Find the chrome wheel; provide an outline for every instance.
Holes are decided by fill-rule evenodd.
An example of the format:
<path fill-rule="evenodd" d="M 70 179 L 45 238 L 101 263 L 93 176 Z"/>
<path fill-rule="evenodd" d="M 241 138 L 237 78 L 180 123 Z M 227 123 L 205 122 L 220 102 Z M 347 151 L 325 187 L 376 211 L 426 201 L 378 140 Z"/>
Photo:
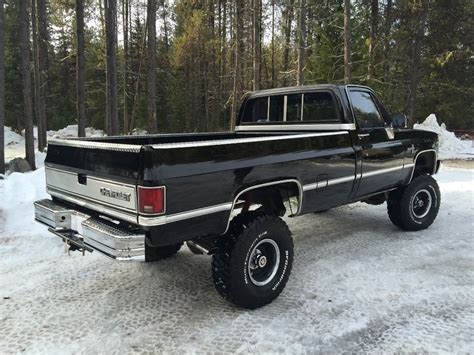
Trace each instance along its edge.
<path fill-rule="evenodd" d="M 411 206 L 412 214 L 417 218 L 421 219 L 428 215 L 432 205 L 432 199 L 431 195 L 429 191 L 425 189 L 421 189 L 413 196 Z"/>
<path fill-rule="evenodd" d="M 269 283 L 273 279 L 277 272 L 280 264 L 280 250 L 276 242 L 271 239 L 262 239 L 252 250 L 248 262 L 247 270 L 250 279 L 253 284 L 257 286 L 263 286 Z"/>

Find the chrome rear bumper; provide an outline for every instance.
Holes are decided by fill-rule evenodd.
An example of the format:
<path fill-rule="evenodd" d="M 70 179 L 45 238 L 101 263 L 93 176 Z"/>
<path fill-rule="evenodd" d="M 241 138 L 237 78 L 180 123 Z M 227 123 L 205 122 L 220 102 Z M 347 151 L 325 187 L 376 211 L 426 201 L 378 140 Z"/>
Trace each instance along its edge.
<path fill-rule="evenodd" d="M 60 237 L 70 246 L 74 249 L 78 249 L 84 251 L 89 251 L 96 250 L 112 258 L 119 260 L 144 260 L 145 248 L 145 235 L 142 231 L 129 229 L 104 220 L 95 218 L 56 202 L 48 199 L 35 201 L 35 219 L 40 222 L 49 226 L 49 230 L 54 234 Z"/>

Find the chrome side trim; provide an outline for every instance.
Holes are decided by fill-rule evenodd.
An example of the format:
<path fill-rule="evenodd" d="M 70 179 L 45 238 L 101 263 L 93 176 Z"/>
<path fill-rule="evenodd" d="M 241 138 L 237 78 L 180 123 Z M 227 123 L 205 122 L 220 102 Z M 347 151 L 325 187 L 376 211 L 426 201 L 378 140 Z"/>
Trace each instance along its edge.
<path fill-rule="evenodd" d="M 347 134 L 349 132 L 341 131 L 339 132 L 313 133 L 285 135 L 264 137 L 246 138 L 227 139 L 217 140 L 213 140 L 198 142 L 186 142 L 168 143 L 152 145 L 154 149 L 186 148 L 191 147 L 213 146 L 217 145 L 238 144 L 269 141 L 284 140 L 292 139 L 309 138 L 323 136 L 329 136 Z"/>
<path fill-rule="evenodd" d="M 238 200 L 241 195 L 249 191 L 264 187 L 284 184 L 287 183 L 294 183 L 297 185 L 299 193 L 298 202 L 298 208 L 296 213 L 291 216 L 297 216 L 300 212 L 302 207 L 303 199 L 304 194 L 303 187 L 299 181 L 295 179 L 284 179 L 286 180 L 281 180 L 265 183 L 254 185 L 247 188 L 239 192 L 235 197 L 231 205 L 231 210 L 228 218 L 227 225 L 225 231 L 221 235 L 225 234 L 228 230 L 231 221 L 232 213 Z"/>
<path fill-rule="evenodd" d="M 149 227 L 156 226 L 188 219 L 229 210 L 232 208 L 232 203 L 225 203 L 221 204 L 173 214 L 167 215 L 163 215 L 152 217 L 128 213 L 112 208 L 107 207 L 91 201 L 87 201 L 79 199 L 48 187 L 47 191 L 50 195 L 78 205 L 115 218 L 145 227 Z"/>
<path fill-rule="evenodd" d="M 318 184 L 317 182 L 315 183 L 307 184 L 303 185 L 303 190 L 304 192 L 314 190 L 318 188 Z"/>
<path fill-rule="evenodd" d="M 142 226 L 156 226 L 179 221 L 211 214 L 230 210 L 233 207 L 231 202 L 197 209 L 194 210 L 167 215 L 154 217 L 141 216 L 140 214 L 138 217 L 138 224 Z"/>
<path fill-rule="evenodd" d="M 367 177 L 375 176 L 381 174 L 383 174 L 395 171 L 400 170 L 404 168 L 404 166 L 399 166 L 395 167 L 387 168 L 383 169 L 379 169 L 374 171 L 366 172 L 362 172 L 362 178 Z"/>
<path fill-rule="evenodd" d="M 299 124 L 269 125 L 243 125 L 235 127 L 235 131 L 298 131 L 307 130 L 311 131 L 330 130 L 343 130 L 341 131 L 355 130 L 356 128 L 354 123 L 345 123 L 341 124 L 337 123 L 338 124 Z M 338 132 L 341 133 L 349 133 L 347 132 Z"/>
<path fill-rule="evenodd" d="M 330 180 L 328 180 L 327 185 L 328 186 L 344 183 L 348 182 L 352 182 L 355 181 L 356 177 L 355 175 L 350 175 L 352 176 L 343 177 Z"/>
<path fill-rule="evenodd" d="M 434 149 L 426 149 L 428 150 L 424 150 L 420 151 L 416 154 L 412 165 L 413 167 L 410 178 L 408 182 L 408 184 L 412 181 L 416 166 L 416 164 L 418 157 L 422 154 L 434 152 L 435 158 L 433 166 L 433 170 L 432 175 L 436 174 L 437 165 L 438 157 L 438 152 Z M 408 166 L 408 163 L 407 165 L 404 166 Z"/>
<path fill-rule="evenodd" d="M 324 188 L 325 187 L 340 184 L 342 183 L 353 182 L 357 179 L 360 178 L 360 174 L 354 174 L 356 175 L 352 175 L 344 177 L 337 178 L 325 181 L 323 185 L 322 183 L 319 187 L 319 183 L 315 183 L 307 184 L 303 186 L 303 191 L 307 191 Z"/>
<path fill-rule="evenodd" d="M 60 146 L 75 147 L 89 149 L 109 150 L 113 151 L 128 152 L 136 153 L 140 152 L 142 145 L 136 145 L 116 143 L 101 142 L 85 141 L 75 140 L 57 139 L 53 139 L 48 141 L 48 145 L 55 145 Z"/>

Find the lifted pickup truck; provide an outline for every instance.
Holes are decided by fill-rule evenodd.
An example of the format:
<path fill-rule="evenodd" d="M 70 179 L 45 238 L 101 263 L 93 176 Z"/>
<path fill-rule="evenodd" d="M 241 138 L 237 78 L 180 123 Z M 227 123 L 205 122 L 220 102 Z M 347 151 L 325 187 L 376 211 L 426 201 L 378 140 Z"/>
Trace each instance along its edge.
<path fill-rule="evenodd" d="M 436 133 L 393 127 L 393 122 L 371 89 L 360 86 L 317 85 L 257 91 L 246 95 L 233 133 L 171 134 L 50 140 L 45 165 L 47 191 L 53 198 L 35 202 L 36 220 L 50 226 L 49 231 L 63 239 L 70 250 L 97 251 L 116 259 L 154 261 L 174 255 L 185 241 L 193 252 L 212 255 L 212 275 L 216 289 L 224 298 L 242 307 L 253 309 L 269 303 L 279 295 L 288 280 L 293 262 L 293 243 L 289 229 L 281 216 L 293 217 L 359 201 L 375 204 L 387 203 L 389 219 L 399 228 L 413 232 L 429 227 L 437 216 L 440 203 L 440 193 L 436 181 L 431 177 L 439 168 Z"/>

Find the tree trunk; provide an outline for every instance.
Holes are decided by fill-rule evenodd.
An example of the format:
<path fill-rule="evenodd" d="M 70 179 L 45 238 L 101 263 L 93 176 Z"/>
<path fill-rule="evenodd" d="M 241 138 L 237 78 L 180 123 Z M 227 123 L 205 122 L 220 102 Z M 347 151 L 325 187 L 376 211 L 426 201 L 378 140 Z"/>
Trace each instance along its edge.
<path fill-rule="evenodd" d="M 417 94 L 417 90 L 419 82 L 421 69 L 421 52 L 425 31 L 428 7 L 428 0 L 421 0 L 420 6 L 417 10 L 417 28 L 413 40 L 412 62 L 409 73 L 409 87 L 406 107 L 407 105 L 408 126 L 411 128 L 415 122 L 415 117 L 414 117 L 416 105 Z"/>
<path fill-rule="evenodd" d="M 41 121 L 41 125 L 38 125 L 38 150 L 43 151 L 47 143 L 47 136 L 46 132 L 47 128 L 47 117 L 46 113 L 47 97 L 48 75 L 48 70 L 49 66 L 48 59 L 48 34 L 47 23 L 46 0 L 37 0 L 37 26 L 38 42 L 37 59 L 39 67 L 39 101 L 37 102 L 38 114 L 38 120 Z"/>
<path fill-rule="evenodd" d="M 129 29 L 129 25 L 128 21 L 129 17 L 129 0 L 122 0 L 123 39 L 123 50 L 124 54 L 123 59 L 123 118 L 123 133 L 126 134 L 129 132 L 128 123 L 128 97 L 127 93 L 128 75 L 128 67 L 129 45 L 128 41 Z"/>
<path fill-rule="evenodd" d="M 385 84 L 388 82 L 389 70 L 390 69 L 389 64 L 390 63 L 389 58 L 390 47 L 389 43 L 391 30 L 392 26 L 392 0 L 387 0 L 385 11 L 385 21 L 384 32 L 383 53 L 383 57 L 384 79 Z"/>
<path fill-rule="evenodd" d="M 106 66 L 106 93 L 107 91 L 106 99 L 107 133 L 110 135 L 117 135 L 119 132 L 118 109 L 117 90 L 117 78 L 116 55 L 117 33 L 117 8 L 116 0 L 105 0 L 106 16 L 105 20 L 106 28 L 106 51 L 107 55 Z"/>
<path fill-rule="evenodd" d="M 344 80 L 345 84 L 349 84 L 352 80 L 352 76 L 351 49 L 351 26 L 350 22 L 351 14 L 351 7 L 350 0 L 344 0 L 344 74 Z"/>
<path fill-rule="evenodd" d="M 237 105 L 239 98 L 241 87 L 241 57 L 242 45 L 243 23 L 243 0 L 236 0 L 235 3 L 236 22 L 235 27 L 235 36 L 234 73 L 233 92 L 232 96 L 231 119 L 230 130 L 234 129 L 236 123 Z"/>
<path fill-rule="evenodd" d="M 253 53 L 253 81 L 252 79 L 253 86 L 253 90 L 259 90 L 260 86 L 261 74 L 260 70 L 261 68 L 261 36 L 260 32 L 261 24 L 260 12 L 261 4 L 261 0 L 253 0 Z"/>
<path fill-rule="evenodd" d="M 287 4 L 284 11 L 284 33 L 285 41 L 284 39 L 283 62 L 283 71 L 284 73 L 283 86 L 287 86 L 288 83 L 287 78 L 287 74 L 289 66 L 289 57 L 291 37 L 291 33 L 293 17 L 293 8 L 294 0 L 288 0 Z"/>
<path fill-rule="evenodd" d="M 369 81 L 373 80 L 375 76 L 375 49 L 377 45 L 378 18 L 379 14 L 378 13 L 379 10 L 378 5 L 378 0 L 371 0 L 370 28 L 369 51 L 369 56 L 368 75 Z"/>
<path fill-rule="evenodd" d="M 44 148 L 46 144 L 43 140 L 43 135 L 40 133 L 43 131 L 42 122 L 40 114 L 40 101 L 41 103 L 40 94 L 40 80 L 39 57 L 38 51 L 39 43 L 39 39 L 37 31 L 38 26 L 36 4 L 36 0 L 31 0 L 31 11 L 32 33 L 33 57 L 33 82 L 34 108 L 33 110 L 36 121 L 37 127 L 37 132 L 38 150 L 41 146 Z"/>
<path fill-rule="evenodd" d="M 275 0 L 272 0 L 272 23 L 271 44 L 271 87 L 274 88 L 275 86 Z"/>
<path fill-rule="evenodd" d="M 76 56 L 76 84 L 77 106 L 77 111 L 76 111 L 78 127 L 78 137 L 85 137 L 86 120 L 85 113 L 85 56 L 84 33 L 84 0 L 76 0 L 76 39 L 77 43 L 76 47 L 77 51 Z"/>
<path fill-rule="evenodd" d="M 32 103 L 31 84 L 30 61 L 30 48 L 29 25 L 28 0 L 19 0 L 20 39 L 21 45 L 21 54 L 22 76 L 25 122 L 25 146 L 26 158 L 32 169 L 35 169 L 35 159 L 33 129 L 33 118 Z"/>
<path fill-rule="evenodd" d="M 306 56 L 305 52 L 306 42 L 306 4 L 305 0 L 299 0 L 299 9 L 298 42 L 298 68 L 297 85 L 299 86 L 304 85 L 304 71 Z"/>
<path fill-rule="evenodd" d="M 5 60 L 4 55 L 5 50 L 4 45 L 5 47 L 4 8 L 4 0 L 0 0 L 0 174 L 5 174 L 5 163 L 4 140 L 4 135 L 5 113 L 5 77 L 4 64 Z"/>
<path fill-rule="evenodd" d="M 140 77 L 144 63 L 146 54 L 146 34 L 144 32 L 142 42 L 139 48 L 139 60 L 137 73 L 137 77 L 135 83 L 135 88 L 132 103 L 130 119 L 129 131 L 132 131 L 134 129 L 135 125 L 136 110 L 138 105 L 139 92 L 141 79 Z M 145 25 L 145 32 L 147 28 L 147 19 Z"/>
<path fill-rule="evenodd" d="M 148 127 L 149 133 L 157 133 L 157 116 L 156 93 L 156 71 L 155 67 L 156 57 L 156 0 L 148 0 L 147 5 L 147 82 L 147 91 L 148 113 Z"/>

